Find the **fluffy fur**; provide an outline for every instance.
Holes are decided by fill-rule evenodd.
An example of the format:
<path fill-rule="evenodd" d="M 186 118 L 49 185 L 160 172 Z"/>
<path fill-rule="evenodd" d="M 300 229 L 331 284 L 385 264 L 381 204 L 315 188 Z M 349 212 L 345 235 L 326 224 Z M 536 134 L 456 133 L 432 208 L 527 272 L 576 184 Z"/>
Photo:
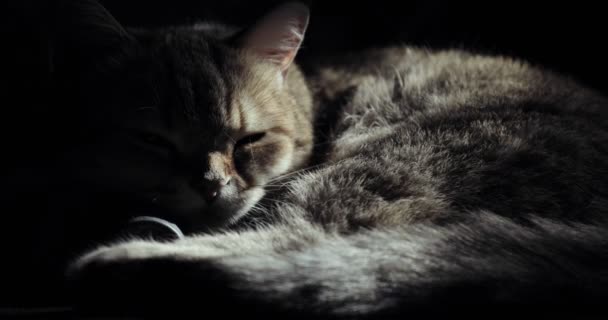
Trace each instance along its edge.
<path fill-rule="evenodd" d="M 99 311 L 100 306 L 111 314 L 160 315 L 221 313 L 232 315 L 264 315 L 269 317 L 372 318 L 402 317 L 422 310 L 426 314 L 458 310 L 475 314 L 483 305 L 513 311 L 513 306 L 535 306 L 537 310 L 589 312 L 605 298 L 608 288 L 608 250 L 606 216 L 608 209 L 608 133 L 607 100 L 567 79 L 508 58 L 481 56 L 459 51 L 431 52 L 413 48 L 393 48 L 360 53 L 306 66 L 306 85 L 297 71 L 286 73 L 283 90 L 297 102 L 290 105 L 312 107 L 298 119 L 316 127 L 313 157 L 306 169 L 282 175 L 277 171 L 266 185 L 267 195 L 240 221 L 208 234 L 193 235 L 173 242 L 134 240 L 100 247 L 77 259 L 70 269 L 82 309 Z M 268 85 L 255 84 L 266 77 L 243 77 L 231 97 L 248 92 L 267 96 Z M 302 7 L 280 9 L 268 17 L 302 16 Z M 175 38 L 193 31 L 175 28 Z M 272 52 L 272 60 L 283 69 L 283 61 Z M 292 34 L 293 21 L 287 21 L 285 34 Z"/>

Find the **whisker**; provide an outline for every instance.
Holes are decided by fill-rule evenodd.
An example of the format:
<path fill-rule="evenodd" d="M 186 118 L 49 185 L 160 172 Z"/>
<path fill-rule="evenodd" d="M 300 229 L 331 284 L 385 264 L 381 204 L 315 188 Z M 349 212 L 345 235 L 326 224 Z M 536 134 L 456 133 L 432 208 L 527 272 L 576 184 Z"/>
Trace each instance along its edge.
<path fill-rule="evenodd" d="M 258 203 L 257 203 L 249 210 L 253 213 L 265 213 L 267 211 L 266 208 L 265 208 Z"/>
<path fill-rule="evenodd" d="M 285 206 L 290 206 L 294 204 L 287 202 L 274 199 L 267 199 L 267 201 L 273 203 L 273 204 L 277 204 Z"/>
<path fill-rule="evenodd" d="M 327 164 L 319 164 L 317 165 L 316 165 L 304 168 L 286 173 L 282 175 L 280 175 L 269 180 L 270 183 L 275 182 L 279 180 L 299 174 L 307 172 L 325 165 Z"/>

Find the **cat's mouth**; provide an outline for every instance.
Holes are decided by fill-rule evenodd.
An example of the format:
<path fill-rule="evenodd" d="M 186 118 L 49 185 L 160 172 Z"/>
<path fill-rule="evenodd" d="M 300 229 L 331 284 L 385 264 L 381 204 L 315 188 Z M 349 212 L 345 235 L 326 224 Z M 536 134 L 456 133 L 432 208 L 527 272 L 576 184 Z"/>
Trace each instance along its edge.
<path fill-rule="evenodd" d="M 250 212 L 253 207 L 261 200 L 265 193 L 263 187 L 255 186 L 238 192 L 226 193 L 211 203 L 207 201 L 197 193 L 185 191 L 178 193 L 163 194 L 161 193 L 149 192 L 141 198 L 145 199 L 141 207 L 141 212 L 133 213 L 137 215 L 149 215 L 158 217 L 174 223 L 187 234 L 207 232 L 213 232 L 229 226 L 237 221 Z"/>

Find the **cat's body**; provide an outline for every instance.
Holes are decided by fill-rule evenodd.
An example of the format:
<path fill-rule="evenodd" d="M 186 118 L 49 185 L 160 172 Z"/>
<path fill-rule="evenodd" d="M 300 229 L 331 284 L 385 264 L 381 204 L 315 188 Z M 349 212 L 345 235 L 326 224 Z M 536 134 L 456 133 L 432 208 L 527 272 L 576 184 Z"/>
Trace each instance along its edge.
<path fill-rule="evenodd" d="M 257 26 L 268 35 L 268 27 L 279 28 L 286 20 L 288 40 L 263 55 L 278 66 L 281 76 L 275 79 L 268 65 L 242 64 L 235 69 L 221 69 L 226 63 L 244 63 L 230 49 L 217 55 L 214 36 L 188 39 L 188 33 L 206 31 L 199 27 L 154 33 L 171 48 L 197 40 L 203 48 L 186 46 L 182 54 L 208 52 L 213 58 L 204 71 L 228 81 L 208 84 L 214 93 L 227 91 L 231 93 L 204 101 L 229 105 L 246 100 L 268 104 L 265 111 L 250 114 L 241 110 L 240 117 L 266 116 L 279 130 L 275 133 L 256 134 L 244 142 L 246 146 L 264 141 L 278 148 L 257 151 L 269 165 L 247 173 L 237 166 L 239 185 L 255 188 L 258 177 L 267 195 L 257 194 L 236 218 L 227 214 L 227 223 L 200 227 L 205 233 L 166 243 L 134 240 L 101 247 L 79 258 L 70 270 L 79 291 L 79 302 L 97 312 L 166 315 L 219 312 L 231 315 L 354 317 L 403 317 L 413 311 L 479 310 L 479 306 L 537 305 L 542 308 L 559 303 L 567 309 L 600 303 L 608 291 L 608 225 L 604 216 L 608 213 L 608 100 L 571 81 L 512 59 L 480 56 L 459 51 L 432 52 L 408 47 L 372 51 L 306 66 L 305 78 L 291 63 L 305 27 L 302 8 L 286 6 Z M 210 169 L 218 158 L 209 157 L 201 174 L 216 179 L 222 170 Z M 196 62 L 170 72 L 199 72 Z M 290 120 L 268 116 L 283 106 Z M 255 76 L 231 77 L 243 69 L 253 68 Z M 260 31 L 244 37 L 258 44 Z M 213 123 L 197 117 L 213 133 Z M 215 109 L 208 107 L 201 117 L 212 115 Z M 255 169 L 259 161 L 245 162 Z M 237 97 L 249 92 L 248 99 Z"/>
<path fill-rule="evenodd" d="M 605 100 L 570 81 L 510 59 L 484 57 L 458 51 L 432 52 L 410 48 L 398 48 L 362 53 L 351 58 L 367 62 L 359 69 L 349 61 L 313 70 L 308 77 L 324 113 L 337 112 L 320 164 L 279 180 L 280 190 L 261 202 L 264 208 L 253 212 L 236 226 L 237 231 L 195 237 L 164 244 L 136 241 L 99 250 L 82 261 L 100 263 L 90 269 L 105 282 L 112 283 L 103 273 L 125 272 L 120 278 L 133 288 L 159 285 L 164 292 L 197 287 L 198 296 L 180 295 L 164 312 L 196 312 L 198 298 L 208 300 L 210 306 L 245 305 L 252 309 L 235 309 L 235 313 L 269 312 L 284 315 L 355 317 L 401 317 L 415 311 L 448 313 L 456 310 L 472 316 L 491 307 L 518 313 L 535 306 L 537 312 L 556 315 L 584 306 L 579 316 L 584 316 L 605 297 L 608 280 L 605 270 L 607 265 L 606 212 L 607 132 Z M 155 293 L 119 304 L 122 308 L 141 307 L 157 299 Z"/>

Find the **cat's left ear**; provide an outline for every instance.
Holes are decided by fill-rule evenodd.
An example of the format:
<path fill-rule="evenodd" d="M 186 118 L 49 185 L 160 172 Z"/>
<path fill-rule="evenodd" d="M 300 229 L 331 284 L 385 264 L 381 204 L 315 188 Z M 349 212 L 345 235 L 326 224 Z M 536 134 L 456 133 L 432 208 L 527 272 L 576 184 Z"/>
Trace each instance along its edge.
<path fill-rule="evenodd" d="M 238 37 L 237 42 L 240 47 L 253 52 L 261 58 L 278 66 L 283 74 L 287 70 L 293 61 L 302 43 L 309 19 L 309 8 L 303 4 L 294 2 L 281 5 L 260 19 L 254 26 L 247 30 Z"/>

